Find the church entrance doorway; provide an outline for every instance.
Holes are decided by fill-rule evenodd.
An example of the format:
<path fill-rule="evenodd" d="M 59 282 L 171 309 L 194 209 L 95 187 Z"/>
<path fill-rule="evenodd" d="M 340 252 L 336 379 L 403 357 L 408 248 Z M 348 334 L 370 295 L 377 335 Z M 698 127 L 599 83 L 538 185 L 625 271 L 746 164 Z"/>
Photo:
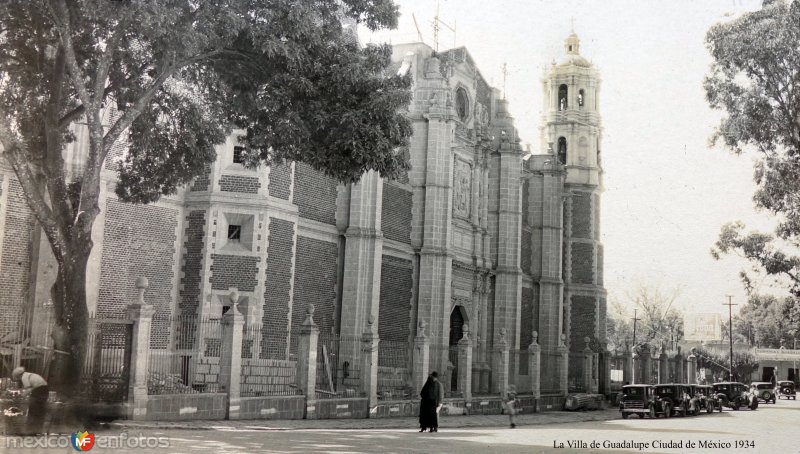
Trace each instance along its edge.
<path fill-rule="evenodd" d="M 463 326 L 465 322 L 464 311 L 463 306 L 457 305 L 453 309 L 450 315 L 449 351 L 449 361 L 452 365 L 452 369 L 450 371 L 450 388 L 452 392 L 458 389 L 458 350 L 457 345 L 463 335 Z"/>

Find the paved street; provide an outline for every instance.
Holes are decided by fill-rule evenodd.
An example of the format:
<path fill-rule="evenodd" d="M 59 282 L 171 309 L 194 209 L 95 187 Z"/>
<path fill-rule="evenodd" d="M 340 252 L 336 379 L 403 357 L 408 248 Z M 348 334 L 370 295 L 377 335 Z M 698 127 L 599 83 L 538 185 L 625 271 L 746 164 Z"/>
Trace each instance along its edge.
<path fill-rule="evenodd" d="M 613 416 L 613 411 L 607 411 L 576 414 L 561 412 L 546 415 L 526 415 L 515 430 L 500 426 L 503 417 L 444 417 L 442 432 L 420 434 L 412 427 L 395 427 L 400 424 L 413 423 L 411 419 L 369 421 L 287 421 L 261 425 L 252 422 L 226 423 L 165 424 L 124 428 L 127 437 L 168 437 L 169 447 L 150 451 L 194 454 L 213 453 L 273 452 L 279 453 L 326 452 L 336 453 L 443 452 L 474 453 L 492 452 L 559 453 L 582 452 L 651 452 L 670 453 L 687 452 L 800 453 L 800 403 L 793 401 L 780 401 L 775 405 L 761 405 L 757 411 L 728 411 L 695 417 L 650 420 L 634 418 L 575 422 L 582 418 L 600 419 Z M 102 449 L 98 445 L 90 452 L 143 452 L 140 448 Z M 72 448 L 9 450 L 4 452 L 68 452 Z M 119 428 L 96 432 L 97 437 L 119 437 Z M 482 427 L 463 427 L 476 423 L 487 424 Z M 627 448 L 615 448 L 625 442 L 630 443 Z M 599 443 L 600 448 L 591 448 L 592 441 Z M 688 442 L 695 443 L 694 448 L 687 448 Z M 345 429 L 349 425 L 361 429 Z"/>

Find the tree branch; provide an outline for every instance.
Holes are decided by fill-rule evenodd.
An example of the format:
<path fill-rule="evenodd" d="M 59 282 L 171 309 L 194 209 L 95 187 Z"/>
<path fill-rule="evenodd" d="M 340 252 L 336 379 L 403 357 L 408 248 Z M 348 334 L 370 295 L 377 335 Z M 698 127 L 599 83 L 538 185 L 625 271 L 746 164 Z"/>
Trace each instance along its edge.
<path fill-rule="evenodd" d="M 66 61 L 71 79 L 74 86 L 82 103 L 90 113 L 94 113 L 95 108 L 84 83 L 86 78 L 77 61 L 71 35 L 71 28 L 69 22 L 69 12 L 65 0 L 50 0 L 52 17 L 61 38 L 61 43 L 64 49 Z"/>

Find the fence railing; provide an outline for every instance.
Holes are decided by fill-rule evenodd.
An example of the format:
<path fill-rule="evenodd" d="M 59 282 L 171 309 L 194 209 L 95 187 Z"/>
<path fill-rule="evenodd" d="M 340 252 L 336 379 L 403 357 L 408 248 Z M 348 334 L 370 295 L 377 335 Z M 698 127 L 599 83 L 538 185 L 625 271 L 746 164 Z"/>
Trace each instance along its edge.
<path fill-rule="evenodd" d="M 297 383 L 296 373 L 297 363 L 296 353 L 289 354 L 288 346 L 297 344 L 297 339 L 291 339 L 288 332 L 276 332 L 260 325 L 254 325 L 243 328 L 240 396 L 245 397 L 295 395 L 300 393 Z"/>
<path fill-rule="evenodd" d="M 560 354 L 556 352 L 546 352 L 542 351 L 540 357 L 541 362 L 540 377 L 541 394 L 557 394 L 561 393 L 561 388 L 558 370 Z"/>
<path fill-rule="evenodd" d="M 220 367 L 219 362 L 222 334 L 221 318 L 217 317 L 190 315 L 180 315 L 168 319 L 166 323 L 170 327 L 173 334 L 171 341 L 167 344 L 160 342 L 156 345 L 151 344 L 148 361 L 148 395 L 195 393 L 219 392 L 219 381 Z"/>
<path fill-rule="evenodd" d="M 509 351 L 509 383 L 514 385 L 518 394 L 531 393 L 531 381 L 530 379 L 531 367 L 529 359 L 529 353 L 527 349 L 514 349 Z"/>
<path fill-rule="evenodd" d="M 327 333 L 320 333 L 318 338 L 317 351 L 316 399 L 326 399 L 338 397 L 355 397 L 365 395 L 361 385 L 363 356 L 362 351 L 362 339 L 358 336 L 343 336 Z"/>
<path fill-rule="evenodd" d="M 402 399 L 413 398 L 415 393 L 411 385 L 411 345 L 407 342 L 402 342 L 385 340 L 381 340 L 379 344 L 378 355 L 378 371 L 377 394 L 379 400 L 398 400 Z"/>

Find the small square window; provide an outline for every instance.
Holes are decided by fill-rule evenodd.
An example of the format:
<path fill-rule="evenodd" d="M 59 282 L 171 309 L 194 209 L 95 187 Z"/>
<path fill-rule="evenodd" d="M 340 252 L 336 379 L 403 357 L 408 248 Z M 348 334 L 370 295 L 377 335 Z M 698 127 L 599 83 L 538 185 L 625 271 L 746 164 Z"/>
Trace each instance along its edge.
<path fill-rule="evenodd" d="M 228 241 L 231 242 L 239 243 L 241 239 L 242 225 L 228 225 Z"/>
<path fill-rule="evenodd" d="M 244 152 L 245 148 L 241 146 L 234 146 L 233 153 L 233 163 L 242 164 L 244 161 Z"/>

